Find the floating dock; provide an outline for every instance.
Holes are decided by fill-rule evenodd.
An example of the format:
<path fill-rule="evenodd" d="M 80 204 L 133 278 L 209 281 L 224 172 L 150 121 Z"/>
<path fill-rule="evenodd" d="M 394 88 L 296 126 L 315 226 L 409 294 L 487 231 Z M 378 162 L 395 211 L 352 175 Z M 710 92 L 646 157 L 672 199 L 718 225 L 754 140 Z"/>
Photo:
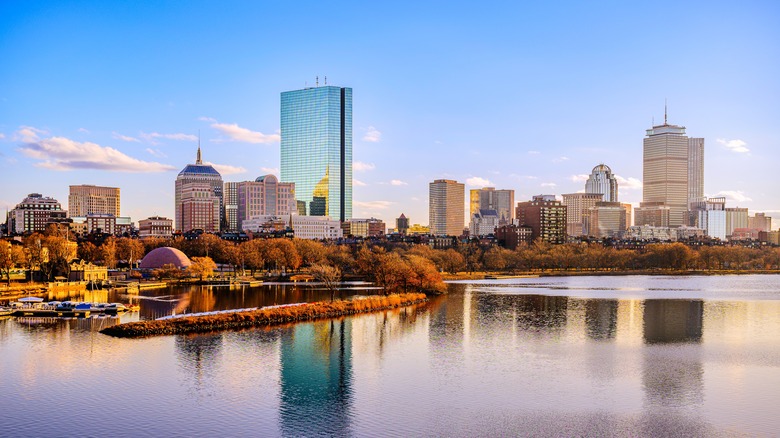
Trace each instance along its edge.
<path fill-rule="evenodd" d="M 92 313 L 91 310 L 59 310 L 37 309 L 17 309 L 12 312 L 10 316 L 37 317 L 88 317 Z"/>

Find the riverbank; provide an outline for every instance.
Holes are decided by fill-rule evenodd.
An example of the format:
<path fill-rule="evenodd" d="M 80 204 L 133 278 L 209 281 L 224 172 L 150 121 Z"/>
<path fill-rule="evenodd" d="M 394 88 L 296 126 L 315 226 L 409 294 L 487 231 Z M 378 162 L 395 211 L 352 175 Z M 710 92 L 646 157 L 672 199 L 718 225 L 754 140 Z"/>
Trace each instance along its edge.
<path fill-rule="evenodd" d="M 269 308 L 240 312 L 211 315 L 184 317 L 172 319 L 132 322 L 106 328 L 100 332 L 110 336 L 131 338 L 153 336 L 211 332 L 221 330 L 231 330 L 317 320 L 392 309 L 427 302 L 426 295 L 421 293 L 407 293 L 394 295 L 361 297 L 349 301 L 343 300 L 318 302 L 301 305 Z"/>
<path fill-rule="evenodd" d="M 726 275 L 780 274 L 780 270 L 675 270 L 653 269 L 643 269 L 639 270 L 543 270 L 526 271 L 514 273 L 498 272 L 460 272 L 453 274 L 442 274 L 443 281 L 468 280 L 499 279 L 545 277 L 568 276 L 619 276 L 642 275 L 684 276 L 695 275 L 707 275 L 711 276 Z"/>

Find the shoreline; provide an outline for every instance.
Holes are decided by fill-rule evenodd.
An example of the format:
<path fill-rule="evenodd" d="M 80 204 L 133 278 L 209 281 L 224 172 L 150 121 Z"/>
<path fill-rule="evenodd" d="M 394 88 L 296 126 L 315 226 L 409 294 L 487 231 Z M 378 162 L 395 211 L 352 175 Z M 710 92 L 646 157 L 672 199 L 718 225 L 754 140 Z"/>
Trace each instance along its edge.
<path fill-rule="evenodd" d="M 300 322 L 306 322 L 387 310 L 428 302 L 427 296 L 422 293 L 407 293 L 385 296 L 370 296 L 347 301 L 343 300 L 309 303 L 293 306 L 274 307 L 255 310 L 210 315 L 194 316 L 125 323 L 103 329 L 100 333 L 114 337 L 133 338 L 165 335 L 188 334 L 272 326 Z"/>
<path fill-rule="evenodd" d="M 539 271 L 512 273 L 488 272 L 475 272 L 471 273 L 461 272 L 454 274 L 442 274 L 443 281 L 476 280 L 487 280 L 522 278 L 557 277 L 582 276 L 632 276 L 636 275 L 657 276 L 708 276 L 731 275 L 775 275 L 780 274 L 780 270 L 690 270 L 686 271 L 678 270 L 645 270 L 607 271 L 558 271 L 554 270 L 548 271 Z"/>

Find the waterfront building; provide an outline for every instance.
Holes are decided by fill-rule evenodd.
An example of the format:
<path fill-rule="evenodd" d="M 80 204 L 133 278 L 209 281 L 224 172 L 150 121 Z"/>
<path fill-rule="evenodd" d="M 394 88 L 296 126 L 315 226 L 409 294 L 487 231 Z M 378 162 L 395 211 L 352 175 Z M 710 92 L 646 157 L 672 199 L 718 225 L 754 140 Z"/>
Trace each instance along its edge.
<path fill-rule="evenodd" d="M 352 218 L 352 89 L 326 85 L 281 93 L 281 181 L 295 184 L 298 214 L 302 216 L 329 216 L 342 221 Z"/>
<path fill-rule="evenodd" d="M 470 195 L 469 212 L 472 217 L 481 210 L 493 210 L 497 212 L 500 225 L 512 223 L 514 217 L 514 190 L 510 190 L 506 189 L 498 190 L 492 187 L 486 187 L 481 189 L 470 189 Z"/>
<path fill-rule="evenodd" d="M 115 187 L 107 187 L 91 185 L 69 185 L 68 211 L 70 218 L 75 216 L 82 217 L 91 214 L 109 214 L 116 217 L 120 216 L 120 189 Z"/>
<path fill-rule="evenodd" d="M 249 231 L 255 233 L 259 233 L 268 232 L 269 230 L 278 231 L 278 224 L 283 224 L 290 227 L 294 233 L 294 237 L 304 239 L 337 239 L 343 237 L 340 221 L 334 220 L 326 216 L 304 216 L 294 214 L 290 215 L 261 215 L 242 221 L 242 231 Z"/>
<path fill-rule="evenodd" d="M 156 237 L 161 238 L 168 238 L 172 237 L 173 227 L 173 221 L 169 218 L 158 216 L 154 216 L 139 221 L 139 237 L 142 238 Z"/>
<path fill-rule="evenodd" d="M 396 231 L 400 234 L 407 234 L 407 232 L 409 228 L 409 220 L 403 213 L 397 218 L 396 219 Z"/>
<path fill-rule="evenodd" d="M 704 229 L 707 236 L 725 241 L 727 235 L 726 230 L 726 218 L 725 203 L 726 201 L 724 197 L 706 199 L 699 201 L 690 203 L 691 215 L 691 219 L 690 223 L 695 227 Z"/>
<path fill-rule="evenodd" d="M 31 193 L 20 203 L 12 210 L 8 214 L 8 228 L 9 234 L 20 234 L 45 231 L 47 225 L 51 223 L 65 223 L 67 220 L 67 211 L 61 209 L 61 205 L 56 199 L 49 197 L 45 197 L 38 193 Z"/>
<path fill-rule="evenodd" d="M 257 177 L 255 181 L 246 181 L 237 183 L 237 231 L 243 230 L 242 222 L 255 216 L 268 215 L 287 215 L 297 212 L 295 183 L 282 183 L 272 174 Z"/>
<path fill-rule="evenodd" d="M 533 229 L 529 226 L 513 224 L 499 225 L 495 230 L 495 238 L 498 245 L 511 250 L 515 250 L 521 243 L 533 243 Z"/>
<path fill-rule="evenodd" d="M 603 193 L 597 192 L 591 193 L 580 193 L 562 194 L 563 203 L 566 207 L 567 211 L 566 220 L 566 231 L 568 236 L 580 236 L 587 233 L 585 226 L 586 219 L 589 213 L 589 209 L 595 206 L 597 202 L 602 202 L 604 197 Z"/>
<path fill-rule="evenodd" d="M 472 213 L 469 228 L 470 237 L 482 237 L 490 235 L 494 235 L 496 229 L 500 223 L 500 219 L 496 210 L 482 209 L 473 214 Z"/>
<path fill-rule="evenodd" d="M 768 216 L 764 213 L 755 213 L 755 216 L 748 216 L 748 228 L 752 228 L 757 229 L 760 231 L 770 231 L 772 227 L 771 224 L 772 218 Z"/>
<path fill-rule="evenodd" d="M 658 211 L 658 207 L 668 207 L 668 223 L 660 226 L 677 227 L 688 224 L 688 210 L 691 202 L 699 201 L 703 190 L 703 139 L 688 139 L 684 126 L 668 125 L 665 114 L 663 125 L 656 125 L 646 131 L 646 136 L 643 141 L 643 200 L 639 207 L 647 207 L 644 212 L 636 212 L 638 220 L 640 213 L 663 217 L 666 212 Z"/>
<path fill-rule="evenodd" d="M 223 197 L 224 211 L 223 215 L 225 219 L 225 231 L 232 233 L 236 233 L 240 230 L 238 222 L 238 182 L 224 182 L 223 189 Z"/>
<path fill-rule="evenodd" d="M 197 155 L 195 164 L 189 164 L 178 174 L 175 184 L 175 231 L 184 232 L 200 229 L 206 232 L 217 232 L 221 230 L 223 222 L 223 181 L 218 171 L 213 166 L 202 163 L 200 146 L 198 146 Z"/>
<path fill-rule="evenodd" d="M 586 223 L 587 227 L 587 231 L 586 235 L 601 238 L 620 238 L 628 226 L 628 214 L 625 205 L 618 202 L 597 202 L 594 206 L 589 208 L 587 214 L 588 214 Z"/>
<path fill-rule="evenodd" d="M 748 208 L 743 208 L 735 207 L 733 208 L 726 208 L 726 237 L 731 241 L 731 236 L 736 228 L 748 228 Z"/>
<path fill-rule="evenodd" d="M 108 279 L 108 268 L 105 266 L 98 266 L 83 260 L 79 260 L 70 264 L 68 279 L 70 281 L 102 282 Z"/>
<path fill-rule="evenodd" d="M 386 234 L 386 226 L 384 222 L 376 218 L 364 219 L 357 219 L 353 218 L 341 223 L 342 230 L 344 235 L 351 235 L 355 237 L 360 237 L 383 236 Z"/>
<path fill-rule="evenodd" d="M 554 195 L 537 195 L 530 201 L 518 203 L 516 210 L 516 217 L 519 225 L 525 225 L 531 227 L 532 231 L 532 240 L 540 239 L 550 243 L 558 244 L 566 242 L 566 233 L 567 207 L 560 202 L 556 200 Z"/>
<path fill-rule="evenodd" d="M 440 179 L 429 183 L 429 211 L 430 231 L 432 235 L 441 236 L 460 236 L 463 232 L 464 227 L 465 185 L 454 180 Z"/>
<path fill-rule="evenodd" d="M 603 194 L 603 202 L 618 202 L 618 183 L 609 166 L 602 163 L 594 167 L 585 184 L 585 192 L 590 194 L 594 193 Z"/>

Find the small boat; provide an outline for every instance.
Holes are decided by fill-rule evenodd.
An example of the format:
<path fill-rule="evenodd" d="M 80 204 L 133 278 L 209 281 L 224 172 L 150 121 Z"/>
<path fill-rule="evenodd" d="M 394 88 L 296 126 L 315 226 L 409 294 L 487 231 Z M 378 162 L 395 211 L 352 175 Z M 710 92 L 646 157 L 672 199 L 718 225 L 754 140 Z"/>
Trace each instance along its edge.
<path fill-rule="evenodd" d="M 9 316 L 15 311 L 13 310 L 8 308 L 0 307 L 0 317 Z"/>

